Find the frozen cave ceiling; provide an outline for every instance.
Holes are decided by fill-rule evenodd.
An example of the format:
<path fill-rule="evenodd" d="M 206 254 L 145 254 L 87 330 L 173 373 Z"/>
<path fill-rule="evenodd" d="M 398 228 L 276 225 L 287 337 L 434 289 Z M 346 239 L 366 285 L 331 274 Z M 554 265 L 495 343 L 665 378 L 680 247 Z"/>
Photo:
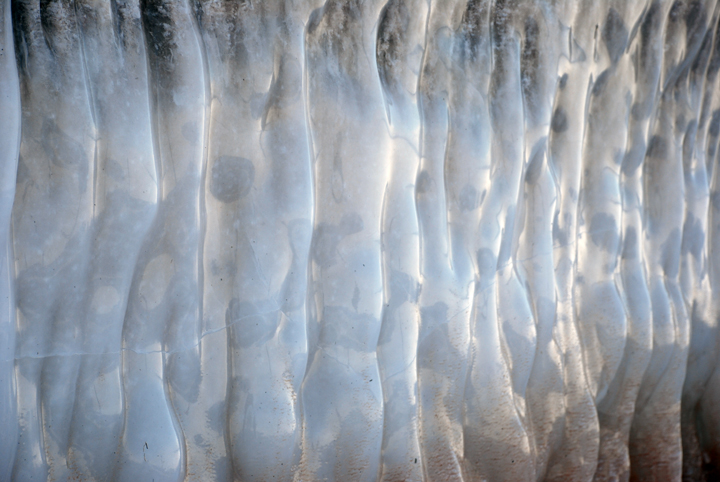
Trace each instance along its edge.
<path fill-rule="evenodd" d="M 720 180 L 717 149 L 720 131 L 720 2 L 706 0 L 0 0 L 0 357 L 0 481 L 541 481 L 707 481 L 720 479 Z"/>

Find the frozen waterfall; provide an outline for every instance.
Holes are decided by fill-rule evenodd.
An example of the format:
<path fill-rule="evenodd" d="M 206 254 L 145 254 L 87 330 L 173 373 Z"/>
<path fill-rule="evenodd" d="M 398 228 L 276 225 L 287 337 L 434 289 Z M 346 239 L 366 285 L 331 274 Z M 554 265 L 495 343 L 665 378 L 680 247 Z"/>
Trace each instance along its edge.
<path fill-rule="evenodd" d="M 720 481 L 720 1 L 701 0 L 0 0 L 0 420 L 0 482 L 57 481 L 181 482 L 314 481 Z"/>

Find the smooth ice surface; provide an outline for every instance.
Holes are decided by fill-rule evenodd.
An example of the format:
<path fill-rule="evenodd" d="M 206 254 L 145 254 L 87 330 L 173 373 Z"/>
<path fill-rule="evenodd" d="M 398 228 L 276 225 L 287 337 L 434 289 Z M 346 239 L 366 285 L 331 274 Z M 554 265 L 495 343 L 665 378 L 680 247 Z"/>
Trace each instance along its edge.
<path fill-rule="evenodd" d="M 0 481 L 466 481 L 715 480 L 720 478 L 720 77 L 720 2 L 710 0 L 0 0 Z"/>

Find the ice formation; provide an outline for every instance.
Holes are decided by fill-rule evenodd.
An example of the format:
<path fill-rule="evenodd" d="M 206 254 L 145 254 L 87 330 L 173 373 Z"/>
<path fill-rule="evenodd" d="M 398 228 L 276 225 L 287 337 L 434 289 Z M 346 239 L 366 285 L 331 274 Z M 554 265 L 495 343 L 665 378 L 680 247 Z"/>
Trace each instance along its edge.
<path fill-rule="evenodd" d="M 0 0 L 0 384 L 0 481 L 493 481 L 718 480 L 720 476 L 720 152 L 720 2 L 706 0 Z"/>

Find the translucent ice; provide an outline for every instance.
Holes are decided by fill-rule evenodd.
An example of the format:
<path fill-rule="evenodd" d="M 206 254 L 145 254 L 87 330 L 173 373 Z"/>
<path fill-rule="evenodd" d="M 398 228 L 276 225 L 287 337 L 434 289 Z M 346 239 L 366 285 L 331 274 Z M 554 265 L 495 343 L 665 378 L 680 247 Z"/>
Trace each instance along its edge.
<path fill-rule="evenodd" d="M 0 0 L 0 482 L 37 480 L 154 481 L 467 481 L 714 480 L 720 477 L 720 43 L 720 2 L 707 0 Z"/>

